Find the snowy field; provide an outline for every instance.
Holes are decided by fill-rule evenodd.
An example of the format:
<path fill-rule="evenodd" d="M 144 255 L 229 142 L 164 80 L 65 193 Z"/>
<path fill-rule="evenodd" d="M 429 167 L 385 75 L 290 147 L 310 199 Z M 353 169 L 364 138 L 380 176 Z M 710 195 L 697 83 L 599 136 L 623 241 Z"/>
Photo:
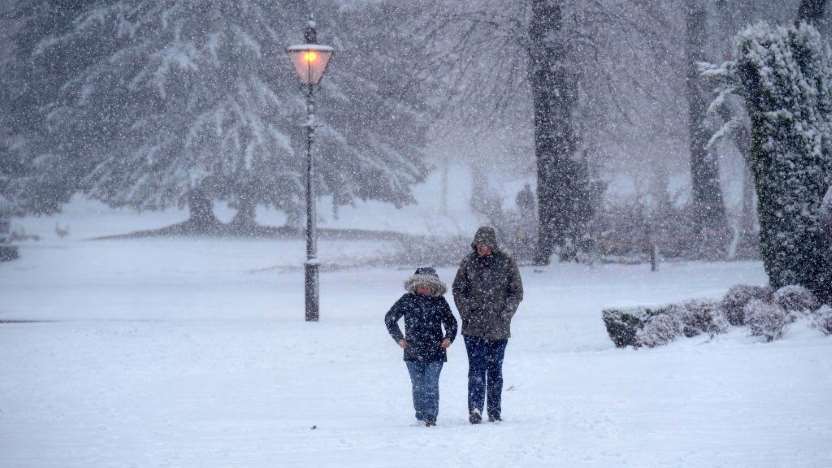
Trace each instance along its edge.
<path fill-rule="evenodd" d="M 740 330 L 715 338 L 682 339 L 666 347 L 647 350 L 614 349 L 603 328 L 599 313 L 604 306 L 660 303 L 698 297 L 718 297 L 735 283 L 764 284 L 763 270 L 758 263 L 666 264 L 655 274 L 645 266 L 601 266 L 554 265 L 543 270 L 522 268 L 527 295 L 517 315 L 505 363 L 504 423 L 470 426 L 466 419 L 466 357 L 461 339 L 452 346 L 442 377 L 439 427 L 414 427 L 406 372 L 397 347 L 385 332 L 382 315 L 402 292 L 402 282 L 413 268 L 339 271 L 321 274 L 322 318 L 318 324 L 303 322 L 302 243 L 249 240 L 159 240 L 95 241 L 47 239 L 24 245 L 21 260 L 0 266 L 0 467 L 255 467 L 388 466 L 832 467 L 832 341 L 813 330 L 792 327 L 781 342 L 761 344 Z M 383 244 L 320 242 L 323 260 L 371 256 Z M 440 269 L 441 278 L 450 282 L 453 270 Z"/>

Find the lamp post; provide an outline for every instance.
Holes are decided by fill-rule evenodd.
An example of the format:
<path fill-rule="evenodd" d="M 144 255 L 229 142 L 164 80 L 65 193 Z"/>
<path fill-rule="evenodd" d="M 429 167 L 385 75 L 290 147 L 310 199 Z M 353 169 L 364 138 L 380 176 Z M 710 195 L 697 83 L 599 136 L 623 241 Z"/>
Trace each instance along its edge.
<path fill-rule="evenodd" d="M 314 191 L 314 162 L 312 156 L 312 148 L 315 124 L 314 113 L 314 88 L 320 81 L 334 52 L 332 47 L 317 44 L 315 23 L 311 18 L 304 33 L 305 44 L 289 46 L 286 51 L 293 63 L 298 76 L 301 81 L 306 87 L 307 92 L 306 97 L 307 119 L 304 125 L 307 129 L 306 154 L 307 158 L 306 177 L 306 201 L 307 205 L 306 250 L 307 258 L 305 264 L 305 321 L 319 321 L 319 290 L 317 248 L 316 209 L 316 201 Z"/>

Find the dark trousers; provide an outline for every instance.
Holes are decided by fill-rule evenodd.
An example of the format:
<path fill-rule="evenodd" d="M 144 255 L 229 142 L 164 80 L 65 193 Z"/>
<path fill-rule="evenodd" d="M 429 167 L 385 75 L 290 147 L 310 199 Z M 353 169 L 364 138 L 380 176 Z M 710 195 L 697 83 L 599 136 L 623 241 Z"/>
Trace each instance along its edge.
<path fill-rule="evenodd" d="M 469 412 L 477 409 L 482 413 L 487 388 L 487 407 L 488 415 L 499 417 L 501 412 L 501 395 L 503 383 L 502 370 L 504 355 L 508 340 L 487 340 L 483 338 L 470 336 L 464 336 L 469 363 L 468 384 L 468 402 Z"/>
<path fill-rule="evenodd" d="M 439 395 L 439 378 L 443 365 L 442 361 L 427 362 L 411 361 L 405 361 L 411 380 L 412 386 L 413 402 L 416 419 L 423 421 L 436 421 L 438 413 Z"/>

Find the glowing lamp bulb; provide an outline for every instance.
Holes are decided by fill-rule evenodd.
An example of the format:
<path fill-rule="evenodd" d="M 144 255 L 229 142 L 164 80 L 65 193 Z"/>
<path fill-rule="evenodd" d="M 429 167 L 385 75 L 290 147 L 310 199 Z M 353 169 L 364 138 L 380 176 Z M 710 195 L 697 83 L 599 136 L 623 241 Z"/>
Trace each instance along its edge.
<path fill-rule="evenodd" d="M 302 83 L 310 85 L 317 85 L 322 77 L 327 67 L 328 63 L 334 52 L 332 47 L 316 44 L 302 44 L 288 47 L 287 52 L 295 67 L 295 70 Z"/>

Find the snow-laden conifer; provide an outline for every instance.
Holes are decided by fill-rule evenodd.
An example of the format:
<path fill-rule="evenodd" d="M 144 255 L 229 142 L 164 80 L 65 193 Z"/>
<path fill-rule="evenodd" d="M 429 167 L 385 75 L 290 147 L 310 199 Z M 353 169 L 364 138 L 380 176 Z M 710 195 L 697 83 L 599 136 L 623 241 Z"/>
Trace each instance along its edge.
<path fill-rule="evenodd" d="M 815 28 L 805 23 L 792 27 L 771 26 L 765 23 L 759 23 L 744 30 L 736 38 L 736 60 L 705 70 L 705 74 L 721 81 L 720 96 L 735 92 L 744 98 L 752 124 L 751 166 L 755 176 L 761 229 L 760 238 L 761 253 L 772 287 L 776 289 L 786 285 L 799 284 L 809 288 L 823 300 L 829 301 L 832 296 L 832 261 L 829 253 L 832 241 L 824 232 L 820 207 L 825 194 L 832 182 L 832 53 Z"/>
<path fill-rule="evenodd" d="M 303 29 L 310 14 L 305 1 L 272 2 L 259 0 L 221 1 L 122 0 L 84 4 L 80 11 L 73 11 L 69 25 L 33 39 L 30 72 L 45 75 L 48 63 L 58 63 L 66 69 L 56 93 L 32 94 L 45 102 L 29 110 L 46 124 L 45 147 L 32 150 L 30 161 L 52 154 L 59 165 L 77 171 L 82 182 L 73 187 L 110 204 L 150 210 L 189 202 L 210 217 L 210 200 L 224 197 L 252 216 L 257 202 L 291 210 L 302 204 L 305 172 L 305 135 L 301 126 L 306 119 L 305 94 L 284 51 L 287 45 L 303 42 Z M 401 78 L 413 54 L 405 53 L 410 44 L 397 40 L 380 7 L 337 8 L 334 1 L 316 4 L 319 39 L 336 47 L 336 56 L 317 93 L 315 153 L 318 194 L 333 194 L 341 205 L 358 198 L 388 201 L 399 205 L 412 201 L 410 187 L 426 175 L 420 152 L 429 120 L 419 87 Z M 66 46 L 83 52 L 83 60 L 67 60 Z M 41 12 L 33 11 L 34 22 Z"/>

